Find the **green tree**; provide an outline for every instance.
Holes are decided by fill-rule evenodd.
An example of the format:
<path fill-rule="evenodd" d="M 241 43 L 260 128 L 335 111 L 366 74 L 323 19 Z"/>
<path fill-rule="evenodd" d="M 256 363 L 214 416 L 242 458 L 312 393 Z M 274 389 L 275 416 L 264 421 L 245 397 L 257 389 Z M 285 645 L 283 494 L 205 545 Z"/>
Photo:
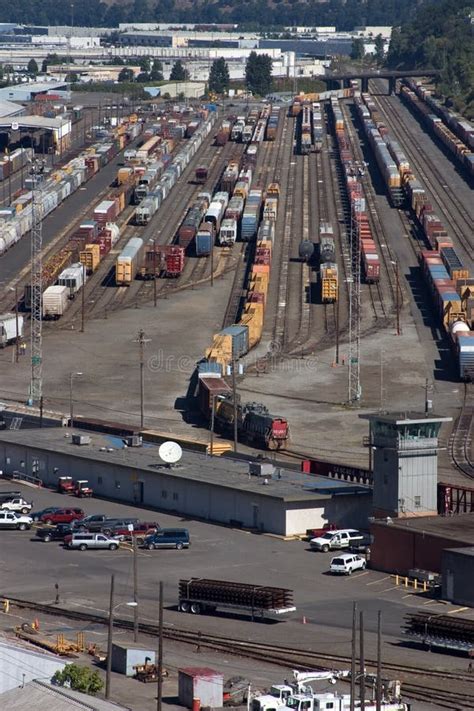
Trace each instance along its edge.
<path fill-rule="evenodd" d="M 148 82 L 150 79 L 150 75 L 148 72 L 144 72 L 142 71 L 137 75 L 136 80 L 137 82 L 142 83 Z"/>
<path fill-rule="evenodd" d="M 27 70 L 29 74 L 35 76 L 38 72 L 38 65 L 35 59 L 33 58 L 31 59 L 30 59 L 27 66 Z"/>
<path fill-rule="evenodd" d="M 245 75 L 247 88 L 254 94 L 264 96 L 270 92 L 272 84 L 272 61 L 270 56 L 265 54 L 259 55 L 255 52 L 251 52 L 247 60 Z"/>
<path fill-rule="evenodd" d="M 351 58 L 355 60 L 361 60 L 365 57 L 365 53 L 364 38 L 354 38 L 352 42 L 351 53 Z"/>
<path fill-rule="evenodd" d="M 98 672 L 92 670 L 87 667 L 72 663 L 67 665 L 61 670 L 56 671 L 52 679 L 53 683 L 62 686 L 68 685 L 73 690 L 92 695 L 94 695 L 103 689 L 104 684 Z"/>
<path fill-rule="evenodd" d="M 118 81 L 121 82 L 132 82 L 134 78 L 134 75 L 133 70 L 127 67 L 123 67 L 118 76 Z"/>
<path fill-rule="evenodd" d="M 222 94 L 228 91 L 230 79 L 228 66 L 224 58 L 220 58 L 213 61 L 209 76 L 209 90 L 218 94 Z"/>
<path fill-rule="evenodd" d="M 381 63 L 384 58 L 384 51 L 385 43 L 383 38 L 381 34 L 378 34 L 375 38 L 374 44 L 375 46 L 375 57 L 377 62 Z"/>
<path fill-rule="evenodd" d="M 140 67 L 142 72 L 149 73 L 151 70 L 151 61 L 150 57 L 141 57 L 139 61 L 139 65 Z"/>
<path fill-rule="evenodd" d="M 68 83 L 75 83 L 79 82 L 80 78 L 78 73 L 73 71 L 68 73 L 67 74 L 65 80 Z"/>
<path fill-rule="evenodd" d="M 170 77 L 170 81 L 183 81 L 187 79 L 187 73 L 181 61 L 182 60 L 177 60 L 174 64 L 171 71 Z"/>
<path fill-rule="evenodd" d="M 163 81 L 163 67 L 161 61 L 156 58 L 153 62 L 150 73 L 150 81 Z"/>

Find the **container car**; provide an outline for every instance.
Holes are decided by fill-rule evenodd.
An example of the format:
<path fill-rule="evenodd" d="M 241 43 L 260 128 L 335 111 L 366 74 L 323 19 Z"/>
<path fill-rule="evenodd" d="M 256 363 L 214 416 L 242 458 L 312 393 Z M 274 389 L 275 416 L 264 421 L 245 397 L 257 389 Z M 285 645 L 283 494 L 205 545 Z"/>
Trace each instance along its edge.
<path fill-rule="evenodd" d="M 136 237 L 132 237 L 117 258 L 115 268 L 115 281 L 118 286 L 127 286 L 131 284 L 134 279 L 139 267 L 144 246 L 143 239 Z"/>

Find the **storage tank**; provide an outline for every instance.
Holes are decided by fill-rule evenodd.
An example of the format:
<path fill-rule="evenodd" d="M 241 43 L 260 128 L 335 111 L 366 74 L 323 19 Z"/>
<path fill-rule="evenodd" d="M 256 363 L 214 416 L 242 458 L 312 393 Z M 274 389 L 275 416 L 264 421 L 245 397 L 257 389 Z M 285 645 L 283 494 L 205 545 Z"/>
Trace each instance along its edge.
<path fill-rule="evenodd" d="M 299 255 L 300 259 L 305 260 L 303 261 L 309 262 L 312 258 L 314 254 L 314 245 L 312 241 L 308 240 L 303 240 L 299 246 Z"/>

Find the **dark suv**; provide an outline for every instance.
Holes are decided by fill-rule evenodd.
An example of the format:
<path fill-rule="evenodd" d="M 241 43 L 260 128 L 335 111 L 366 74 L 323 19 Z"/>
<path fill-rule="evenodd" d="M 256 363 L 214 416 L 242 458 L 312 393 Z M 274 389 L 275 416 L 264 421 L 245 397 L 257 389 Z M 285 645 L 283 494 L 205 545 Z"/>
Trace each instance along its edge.
<path fill-rule="evenodd" d="M 74 531 L 70 524 L 62 523 L 52 527 L 42 528 L 36 529 L 36 536 L 44 542 L 57 541 L 64 541 L 65 536 L 69 535 Z"/>
<path fill-rule="evenodd" d="M 174 548 L 179 550 L 189 547 L 190 543 L 189 533 L 187 529 L 161 529 L 146 537 L 142 546 L 151 550 L 162 548 Z"/>

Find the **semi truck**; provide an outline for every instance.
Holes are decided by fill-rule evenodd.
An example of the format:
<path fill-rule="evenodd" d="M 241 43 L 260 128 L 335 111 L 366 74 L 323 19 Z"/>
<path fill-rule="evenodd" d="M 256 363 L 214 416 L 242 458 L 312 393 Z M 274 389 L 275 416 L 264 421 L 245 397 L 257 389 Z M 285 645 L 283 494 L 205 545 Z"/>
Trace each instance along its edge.
<path fill-rule="evenodd" d="M 246 613 L 251 615 L 252 619 L 278 618 L 282 615 L 294 612 L 296 608 L 293 603 L 293 591 L 282 588 L 227 581 L 196 578 L 179 580 L 179 596 L 178 607 L 181 612 L 188 612 L 192 614 L 213 613 L 218 609 L 236 613 Z"/>

